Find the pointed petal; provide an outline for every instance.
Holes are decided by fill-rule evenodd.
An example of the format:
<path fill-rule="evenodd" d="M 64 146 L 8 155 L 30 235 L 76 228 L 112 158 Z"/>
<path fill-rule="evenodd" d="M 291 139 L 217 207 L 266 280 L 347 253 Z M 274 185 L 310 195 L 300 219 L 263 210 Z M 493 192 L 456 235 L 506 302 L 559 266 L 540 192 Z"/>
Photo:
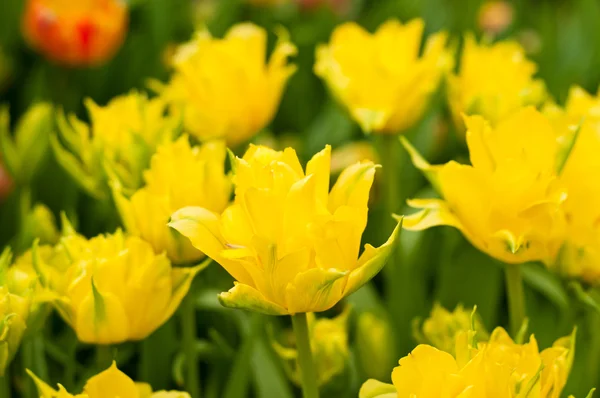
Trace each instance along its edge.
<path fill-rule="evenodd" d="M 329 269 L 313 268 L 298 274 L 290 284 L 286 287 L 286 300 L 290 314 L 306 312 L 322 312 L 332 307 L 343 298 L 342 294 L 346 280 L 347 271 L 342 271 L 335 269 Z"/>
<path fill-rule="evenodd" d="M 384 244 L 377 248 L 370 245 L 365 245 L 365 250 L 359 259 L 357 268 L 350 273 L 346 287 L 345 286 L 344 296 L 350 295 L 361 287 L 375 276 L 383 267 L 386 263 L 389 256 L 393 253 L 399 239 L 400 232 L 402 228 L 402 221 L 400 220 L 389 238 Z"/>
<path fill-rule="evenodd" d="M 57 396 L 58 392 L 52 388 L 47 384 L 36 376 L 31 370 L 25 369 L 28 375 L 33 379 L 34 383 L 37 387 L 40 398 L 52 398 Z"/>
<path fill-rule="evenodd" d="M 453 213 L 449 209 L 445 201 L 438 199 L 416 199 L 412 200 L 408 200 L 407 203 L 411 207 L 423 209 L 422 211 L 403 217 L 403 228 L 409 230 L 418 231 L 430 228 L 436 226 L 440 226 L 445 225 L 454 227 L 462 231 L 463 230 L 463 226 Z"/>
<path fill-rule="evenodd" d="M 441 192 L 438 173 L 443 166 L 430 165 L 405 137 L 401 135 L 400 140 L 402 144 L 409 154 L 412 162 L 415 167 L 422 171 L 425 176 L 430 182 L 434 188 L 437 192 Z"/>
<path fill-rule="evenodd" d="M 288 315 L 288 311 L 284 308 L 277 304 L 267 300 L 259 291 L 252 287 L 241 283 L 234 282 L 234 287 L 227 292 L 221 293 L 218 297 L 221 304 L 226 307 L 233 308 L 244 309 L 261 313 L 268 315 Z"/>
<path fill-rule="evenodd" d="M 329 192 L 331 161 L 331 146 L 327 145 L 324 149 L 312 157 L 312 159 L 307 163 L 306 172 L 306 176 L 314 175 L 317 195 L 317 199 L 325 206 L 327 205 L 327 199 Z"/>
<path fill-rule="evenodd" d="M 397 398 L 397 394 L 396 389 L 392 384 L 383 383 L 379 381 L 372 379 L 368 379 L 361 387 L 359 393 L 359 398 Z"/>
<path fill-rule="evenodd" d="M 91 397 L 134 397 L 138 396 L 138 389 L 133 380 L 117 368 L 116 363 L 113 361 L 112 365 L 107 369 L 100 373 L 90 378 L 84 386 L 84 392 Z"/>

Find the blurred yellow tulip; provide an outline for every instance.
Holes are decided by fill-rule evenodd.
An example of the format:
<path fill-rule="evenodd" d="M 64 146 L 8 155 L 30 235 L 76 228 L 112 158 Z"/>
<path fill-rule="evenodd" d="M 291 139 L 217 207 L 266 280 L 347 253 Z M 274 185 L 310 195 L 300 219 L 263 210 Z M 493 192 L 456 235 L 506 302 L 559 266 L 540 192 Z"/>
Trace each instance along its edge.
<path fill-rule="evenodd" d="M 189 394 L 185 392 L 175 391 L 164 391 L 152 392 L 151 386 L 145 383 L 139 383 L 135 382 L 124 373 L 118 369 L 114 361 L 109 368 L 90 378 L 86 383 L 81 394 L 72 395 L 62 385 L 58 384 L 58 390 L 55 390 L 39 378 L 29 370 L 26 371 L 34 381 L 37 387 L 40 398 L 111 398 L 115 397 L 124 398 L 190 398 Z"/>
<path fill-rule="evenodd" d="M 394 335 L 389 320 L 370 312 L 364 312 L 359 315 L 356 325 L 355 342 L 355 347 L 362 370 L 367 377 L 372 378 L 386 378 L 389 374 L 389 367 L 395 363 L 396 359 L 394 356 Z"/>
<path fill-rule="evenodd" d="M 573 145 L 560 176 L 560 181 L 568 192 L 568 196 L 563 205 L 566 226 L 564 237 L 565 241 L 559 256 L 555 262 L 550 264 L 551 268 L 560 273 L 568 276 L 581 278 L 589 283 L 595 284 L 600 283 L 600 184 L 598 183 L 597 172 L 600 168 L 600 102 L 600 96 L 592 96 L 579 87 L 573 87 L 570 91 L 564 110 L 551 104 L 545 107 L 545 111 L 554 121 L 560 130 L 560 140 Z"/>
<path fill-rule="evenodd" d="M 188 207 L 175 212 L 169 225 L 191 240 L 192 244 L 224 267 L 236 280 L 234 288 L 218 297 L 222 304 L 229 307 L 242 308 L 273 315 L 284 315 L 327 310 L 368 281 L 382 268 L 395 243 L 399 231 L 398 227 L 387 242 L 377 249 L 368 245 L 358 259 L 362 234 L 366 226 L 369 192 L 377 166 L 369 161 L 356 163 L 342 172 L 333 188 L 329 191 L 331 150 L 329 146 L 309 160 L 305 173 L 293 148 L 277 151 L 264 147 L 251 145 L 243 158 L 236 158 L 234 166 L 235 201 L 221 215 L 199 207 Z"/>
<path fill-rule="evenodd" d="M 575 336 L 564 337 L 556 341 L 553 346 L 540 353 L 533 334 L 527 344 L 515 344 L 503 328 L 496 328 L 487 343 L 481 343 L 473 346 L 463 339 L 463 348 L 467 356 L 464 360 L 428 345 L 418 345 L 411 354 L 399 360 L 399 366 L 392 371 L 393 386 L 371 379 L 364 383 L 359 394 L 359 398 L 388 398 L 431 397 L 463 398 L 470 397 L 520 397 L 559 398 L 564 387 L 571 369 L 574 353 Z M 462 351 L 458 348 L 461 339 L 457 339 L 457 352 Z"/>
<path fill-rule="evenodd" d="M 146 94 L 133 91 L 114 98 L 105 106 L 99 106 L 89 97 L 85 102 L 92 125 L 88 125 L 71 115 L 67 118 L 60 112 L 57 119 L 60 135 L 52 137 L 52 147 L 59 163 L 91 196 L 102 197 L 108 193 L 107 180 L 109 176 L 120 181 L 123 186 L 129 190 L 134 190 L 142 184 L 142 172 L 147 168 L 150 158 L 159 144 L 171 141 L 179 133 L 178 118 L 165 116 L 166 104 L 159 98 L 149 99 Z"/>
<path fill-rule="evenodd" d="M 467 34 L 465 38 L 460 64 L 460 69 L 458 73 L 449 75 L 447 93 L 450 106 L 456 125 L 460 132 L 464 132 L 465 126 L 461 114 L 474 115 L 481 115 L 494 126 L 524 106 L 529 105 L 540 105 L 546 98 L 545 86 L 542 80 L 532 78 L 537 70 L 537 66 L 526 58 L 524 50 L 516 41 L 503 41 L 490 45 L 476 42 L 472 34 Z"/>
<path fill-rule="evenodd" d="M 224 142 L 212 141 L 196 147 L 191 147 L 187 136 L 183 135 L 176 141 L 158 147 L 157 152 L 152 158 L 150 168 L 144 172 L 146 186 L 136 191 L 128 200 L 117 187 L 114 191 L 115 200 L 126 228 L 129 233 L 140 237 L 151 244 L 157 254 L 166 251 L 168 257 L 175 263 L 183 263 L 198 260 L 203 254 L 192 246 L 189 240 L 167 226 L 172 212 L 187 206 L 200 206 L 217 213 L 222 212 L 229 202 L 231 191 L 231 181 L 224 169 L 225 165 L 226 149 Z"/>
<path fill-rule="evenodd" d="M 267 42 L 267 32 L 262 28 L 250 23 L 243 23 L 232 26 L 223 39 L 213 38 L 207 30 L 198 31 L 191 41 L 179 47 L 173 58 L 174 73 L 168 85 L 156 87 L 161 94 L 174 108 L 182 110 L 185 129 L 197 138 L 203 141 L 216 138 L 223 139 L 231 146 L 236 146 L 248 140 L 269 124 L 276 112 L 287 81 L 296 67 L 287 63 L 288 57 L 296 53 L 296 48 L 288 39 L 286 33 L 281 33 L 278 41 L 268 62 L 266 62 Z"/>
<path fill-rule="evenodd" d="M 421 324 L 415 321 L 413 333 L 419 343 L 428 344 L 443 351 L 454 354 L 455 346 L 455 342 L 458 334 L 473 327 L 478 341 L 487 341 L 489 336 L 478 314 L 472 310 L 467 310 L 460 304 L 451 312 L 444 308 L 439 303 L 435 303 L 429 317 Z"/>
<path fill-rule="evenodd" d="M 119 231 L 111 235 L 101 235 L 89 240 L 63 238 L 61 244 L 69 254 L 70 262 L 62 277 L 62 283 L 54 288 L 54 304 L 60 314 L 76 333 L 79 340 L 86 343 L 103 344 L 120 343 L 126 341 L 144 339 L 170 318 L 187 292 L 193 278 L 203 265 L 191 268 L 173 268 L 165 254 L 156 255 L 148 243 L 136 237 L 124 235 Z M 48 267 L 41 258 L 34 260 L 43 267 Z"/>
<path fill-rule="evenodd" d="M 390 20 L 381 25 L 375 33 L 371 34 L 355 23 L 351 22 L 340 25 L 334 30 L 329 44 L 318 46 L 316 53 L 315 73 L 324 80 L 338 101 L 344 105 L 366 133 L 398 134 L 408 129 L 421 119 L 431 96 L 437 88 L 442 75 L 452 67 L 453 59 L 446 47 L 447 37 L 446 33 L 438 33 L 428 38 L 423 53 L 419 54 L 424 26 L 423 20 L 415 19 L 403 25 L 398 20 Z"/>
<path fill-rule="evenodd" d="M 29 297 L 23 297 L 16 294 L 12 294 L 6 286 L 0 285 L 0 377 L 3 377 L 5 370 L 13 358 L 17 351 L 26 328 L 30 309 L 30 302 Z"/>
<path fill-rule="evenodd" d="M 404 228 L 411 230 L 421 230 L 440 225 L 448 225 L 459 229 L 472 244 L 482 251 L 504 262 L 514 264 L 537 260 L 552 262 L 560 248 L 560 236 L 564 227 L 559 208 L 568 195 L 560 184 L 557 176 L 562 148 L 550 121 L 531 106 L 518 112 L 501 122 L 494 128 L 480 116 L 465 117 L 471 165 L 463 165 L 454 161 L 438 166 L 430 166 L 405 139 L 403 141 L 416 166 L 424 172 L 441 195 L 443 199 L 417 199 L 408 201 L 409 205 L 423 210 L 404 218 Z"/>
<path fill-rule="evenodd" d="M 314 363 L 316 367 L 317 381 L 318 385 L 322 386 L 328 383 L 331 379 L 344 371 L 350 356 L 348 344 L 348 319 L 350 307 L 346 307 L 343 313 L 332 319 L 324 318 L 316 318 L 313 313 L 308 313 L 308 326 L 311 349 Z M 297 349 L 284 346 L 276 342 L 273 345 L 275 350 L 284 361 L 285 368 L 291 380 L 301 387 L 301 371 L 298 365 L 298 353 Z"/>

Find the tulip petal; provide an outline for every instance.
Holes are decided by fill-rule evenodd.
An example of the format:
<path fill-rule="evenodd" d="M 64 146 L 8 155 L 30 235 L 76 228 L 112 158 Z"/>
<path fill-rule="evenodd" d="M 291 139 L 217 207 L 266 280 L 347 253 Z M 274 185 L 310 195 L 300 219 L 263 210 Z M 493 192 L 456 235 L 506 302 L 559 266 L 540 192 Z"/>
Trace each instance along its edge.
<path fill-rule="evenodd" d="M 234 287 L 227 292 L 219 294 L 218 299 L 223 306 L 231 308 L 244 309 L 261 313 L 268 315 L 288 315 L 288 311 L 279 305 L 268 300 L 257 290 L 250 286 L 240 283 L 234 282 Z"/>
<path fill-rule="evenodd" d="M 204 253 L 225 268 L 225 270 L 237 280 L 244 284 L 253 285 L 253 281 L 248 273 L 238 262 L 229 260 L 221 256 L 222 250 L 228 249 L 220 231 L 219 220 L 219 215 L 201 207 L 186 207 L 177 211 L 171 216 L 171 220 L 168 225 L 176 230 L 191 241 L 192 245 Z"/>
<path fill-rule="evenodd" d="M 171 298 L 168 306 L 163 315 L 163 320 L 161 324 L 168 320 L 176 310 L 187 293 L 195 276 L 207 267 L 212 262 L 211 259 L 207 259 L 195 267 L 174 267 L 171 272 L 172 288 Z"/>
<path fill-rule="evenodd" d="M 429 164 L 407 139 L 401 135 L 400 140 L 402 144 L 409 154 L 412 162 L 415 167 L 422 171 L 425 176 L 429 181 L 432 185 L 436 191 L 441 193 L 441 189 L 438 174 L 442 166 L 438 166 Z"/>
<path fill-rule="evenodd" d="M 396 389 L 392 384 L 383 383 L 374 379 L 368 379 L 361 387 L 359 393 L 359 398 L 397 398 L 397 394 Z"/>
<path fill-rule="evenodd" d="M 326 145 L 325 149 L 314 155 L 311 160 L 307 163 L 306 170 L 306 176 L 314 175 L 316 187 L 316 191 L 317 199 L 322 205 L 326 206 L 329 193 L 331 158 L 331 145 Z"/>
<path fill-rule="evenodd" d="M 57 396 L 58 392 L 36 376 L 31 370 L 25 369 L 28 375 L 33 379 L 34 383 L 37 387 L 40 398 L 52 398 Z"/>
<path fill-rule="evenodd" d="M 349 272 L 335 269 L 313 268 L 298 274 L 290 284 L 286 287 L 286 300 L 289 313 L 292 314 L 306 312 L 319 312 L 327 310 L 341 300 L 344 287 L 346 281 L 345 277 Z"/>
<path fill-rule="evenodd" d="M 90 378 L 84 386 L 84 392 L 91 397 L 137 397 L 139 391 L 133 380 L 117 368 L 116 363 L 114 360 L 110 367 L 102 372 Z"/>
<path fill-rule="evenodd" d="M 357 268 L 350 272 L 347 284 L 344 292 L 344 296 L 348 296 L 357 290 L 374 277 L 383 267 L 386 263 L 388 258 L 393 252 L 397 244 L 402 226 L 402 220 L 400 220 L 389 238 L 384 244 L 377 248 L 370 245 L 365 245 L 365 250 L 359 259 Z"/>
<path fill-rule="evenodd" d="M 403 228 L 409 230 L 418 231 L 430 228 L 436 226 L 451 226 L 463 231 L 464 229 L 461 223 L 451 211 L 445 201 L 438 199 L 414 199 L 407 201 L 408 205 L 415 208 L 419 208 L 424 210 L 407 216 L 403 216 Z"/>
<path fill-rule="evenodd" d="M 348 206 L 361 209 L 367 208 L 370 189 L 372 185 L 377 165 L 370 161 L 363 161 L 354 164 L 343 170 L 330 192 L 328 207 L 331 213 L 335 213 L 338 208 L 342 206 Z"/>

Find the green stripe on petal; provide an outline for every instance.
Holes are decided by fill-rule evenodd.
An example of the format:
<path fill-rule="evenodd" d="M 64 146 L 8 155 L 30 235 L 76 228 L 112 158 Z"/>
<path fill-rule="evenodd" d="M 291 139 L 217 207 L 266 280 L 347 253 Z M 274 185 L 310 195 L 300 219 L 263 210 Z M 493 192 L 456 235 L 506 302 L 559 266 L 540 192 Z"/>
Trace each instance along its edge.
<path fill-rule="evenodd" d="M 234 283 L 234 287 L 227 292 L 220 293 L 218 297 L 221 304 L 226 307 L 240 309 L 244 309 L 269 315 L 288 315 L 288 311 L 281 306 L 268 300 L 257 290 L 251 286 L 235 282 Z"/>
<path fill-rule="evenodd" d="M 307 312 L 319 312 L 324 311 L 332 307 L 343 298 L 343 290 L 346 283 L 346 276 L 348 272 L 335 269 L 312 268 L 306 271 L 299 273 L 286 288 L 286 300 L 289 313 L 291 314 Z"/>

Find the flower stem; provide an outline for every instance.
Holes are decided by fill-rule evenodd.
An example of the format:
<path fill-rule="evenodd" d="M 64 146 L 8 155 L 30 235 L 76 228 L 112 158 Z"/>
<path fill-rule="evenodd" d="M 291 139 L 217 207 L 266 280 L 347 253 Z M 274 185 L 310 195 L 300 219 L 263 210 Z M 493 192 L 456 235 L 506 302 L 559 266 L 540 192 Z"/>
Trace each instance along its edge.
<path fill-rule="evenodd" d="M 303 398 L 318 398 L 319 396 L 316 373 L 310 344 L 310 340 L 306 313 L 299 313 L 292 316 L 292 322 L 294 331 L 296 338 L 296 342 L 298 353 L 298 364 L 300 371 L 302 384 Z"/>
<path fill-rule="evenodd" d="M 524 293 L 521 269 L 519 264 L 507 264 L 505 269 L 506 279 L 506 284 L 508 299 L 511 332 L 513 337 L 516 337 L 526 317 L 525 310 L 525 306 Z"/>
<path fill-rule="evenodd" d="M 107 369 L 111 366 L 113 359 L 114 359 L 112 349 L 110 345 L 96 345 L 96 362 L 97 372 L 101 372 Z"/>
<path fill-rule="evenodd" d="M 197 353 L 195 348 L 196 338 L 196 317 L 192 289 L 187 295 L 182 304 L 181 318 L 183 338 L 183 345 L 185 353 L 186 363 L 186 367 L 185 388 L 192 398 L 198 398 L 201 396 L 200 377 L 200 372 Z"/>
<path fill-rule="evenodd" d="M 5 397 L 10 398 L 11 396 L 11 388 L 9 368 L 7 367 L 5 370 L 5 374 L 2 376 L 0 376 L 0 397 Z"/>

